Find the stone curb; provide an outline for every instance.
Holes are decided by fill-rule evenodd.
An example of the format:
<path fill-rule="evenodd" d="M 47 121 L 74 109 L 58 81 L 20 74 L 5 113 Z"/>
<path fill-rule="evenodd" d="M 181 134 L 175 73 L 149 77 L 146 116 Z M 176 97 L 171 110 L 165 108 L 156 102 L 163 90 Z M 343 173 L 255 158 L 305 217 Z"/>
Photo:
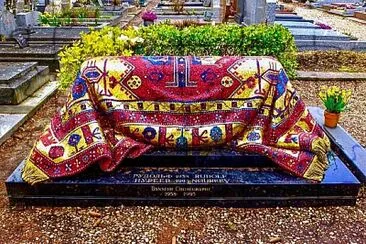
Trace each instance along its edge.
<path fill-rule="evenodd" d="M 323 72 L 303 71 L 297 71 L 297 75 L 295 79 L 300 80 L 324 81 L 366 81 L 366 73 L 361 73 L 341 72 Z"/>
<path fill-rule="evenodd" d="M 0 146 L 4 142 L 23 124 L 30 118 L 31 118 L 41 105 L 42 106 L 50 97 L 55 94 L 58 88 L 58 82 L 54 81 L 50 81 L 34 93 L 33 95 L 29 97 L 19 105 L 0 105 L 0 115 L 4 116 L 8 116 L 13 118 L 11 123 L 6 130 L 0 132 Z"/>

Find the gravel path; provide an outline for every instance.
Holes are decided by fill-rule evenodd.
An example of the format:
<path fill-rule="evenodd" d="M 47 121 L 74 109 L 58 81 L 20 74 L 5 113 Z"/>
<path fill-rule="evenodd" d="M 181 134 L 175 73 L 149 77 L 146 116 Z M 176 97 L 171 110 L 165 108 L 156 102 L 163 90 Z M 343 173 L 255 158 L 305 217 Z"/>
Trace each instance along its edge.
<path fill-rule="evenodd" d="M 355 207 L 288 208 L 237 209 L 229 208 L 202 208 L 198 207 L 186 208 L 164 207 L 121 207 L 81 208 L 75 207 L 53 208 L 13 208 L 8 206 L 4 184 L 0 183 L 0 243 L 160 243 L 261 243 L 277 242 L 290 243 L 365 243 L 366 237 L 366 196 L 364 188 Z M 4 181 L 20 160 L 26 156 L 34 142 L 57 109 L 65 102 L 65 94 L 59 93 L 47 103 L 9 139 L 0 148 L 0 182 Z M 306 103 L 313 106 L 321 104 L 316 95 L 320 86 L 333 84 L 352 89 L 354 93 L 349 110 L 343 114 L 341 123 L 357 139 L 365 146 L 366 142 L 366 120 L 365 113 L 366 97 L 363 93 L 366 89 L 366 82 L 325 82 L 293 81 L 294 86 L 298 89 Z"/>
<path fill-rule="evenodd" d="M 314 9 L 308 9 L 303 7 L 291 5 L 295 7 L 295 12 L 300 16 L 304 17 L 305 19 L 309 19 L 317 21 L 328 24 L 334 29 L 344 34 L 349 34 L 361 40 L 366 41 L 366 25 L 364 24 L 358 23 L 341 16 L 336 15 L 327 13 L 320 10 Z"/>

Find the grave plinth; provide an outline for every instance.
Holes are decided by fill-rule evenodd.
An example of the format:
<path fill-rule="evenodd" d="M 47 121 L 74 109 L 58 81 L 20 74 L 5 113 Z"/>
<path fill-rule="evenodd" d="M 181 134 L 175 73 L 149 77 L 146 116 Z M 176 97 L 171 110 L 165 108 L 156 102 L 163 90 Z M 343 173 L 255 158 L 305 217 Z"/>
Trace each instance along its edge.
<path fill-rule="evenodd" d="M 18 104 L 31 95 L 49 80 L 49 71 L 48 67 L 44 66 L 37 66 L 37 62 L 30 62 L 20 63 L 0 63 L 0 104 Z"/>
<path fill-rule="evenodd" d="M 91 168 L 79 176 L 60 179 L 31 186 L 23 181 L 21 177 L 22 164 L 11 174 L 5 183 L 9 198 L 10 204 L 47 205 L 116 205 L 120 204 L 133 205 L 193 206 L 253 207 L 300 206 L 355 205 L 361 184 L 366 182 L 366 169 L 365 165 L 366 155 L 366 150 L 342 128 L 338 127 L 334 129 L 324 128 L 332 143 L 332 153 L 329 158 L 330 164 L 326 171 L 323 181 L 319 183 L 287 174 L 278 168 L 267 158 L 253 154 L 246 154 L 223 150 L 216 150 L 208 152 L 188 151 L 181 152 L 157 151 L 142 156 L 136 159 L 126 159 L 119 169 L 111 173 L 102 173 L 97 166 Z M 310 107 L 310 111 L 318 122 L 322 124 L 322 109 Z"/>
<path fill-rule="evenodd" d="M 61 178 L 32 185 L 28 184 L 21 179 L 21 172 L 24 163 L 21 163 L 5 182 L 10 204 L 43 205 L 85 205 L 116 205 L 120 204 L 133 205 L 193 206 L 253 207 L 300 206 L 355 205 L 362 182 L 366 183 L 366 150 L 342 128 L 339 126 L 333 129 L 323 127 L 325 132 L 331 140 L 332 151 L 329 155 L 329 166 L 322 181 L 316 182 L 297 177 L 284 172 L 280 169 L 270 160 L 265 157 L 254 154 L 248 154 L 219 149 L 213 149 L 209 151 L 154 151 L 143 155 L 135 159 L 125 159 L 119 168 L 111 173 L 102 172 L 96 164 L 86 171 L 76 176 Z M 311 107 L 309 110 L 319 125 L 323 125 L 323 109 Z"/>
<path fill-rule="evenodd" d="M 195 155 L 187 156 L 180 156 L 178 161 L 171 155 L 147 155 L 138 161 L 130 160 L 126 161 L 123 167 L 110 174 L 101 173 L 99 169 L 95 167 L 77 177 L 72 177 L 39 184 L 32 186 L 24 183 L 20 176 L 22 164 L 16 169 L 6 182 L 9 198 L 11 204 L 22 203 L 34 205 L 105 205 L 126 204 L 139 205 L 192 206 L 196 205 L 206 206 L 245 207 L 299 206 L 350 205 L 354 205 L 361 184 L 339 158 L 335 157 L 326 173 L 324 180 L 320 183 L 313 182 L 289 175 L 276 168 L 266 158 L 250 155 L 220 155 L 216 153 L 216 155 L 206 156 Z M 160 164 L 151 165 L 163 157 L 168 157 L 164 160 L 171 163 L 170 167 L 156 167 Z M 241 162 L 239 168 L 237 162 Z"/>

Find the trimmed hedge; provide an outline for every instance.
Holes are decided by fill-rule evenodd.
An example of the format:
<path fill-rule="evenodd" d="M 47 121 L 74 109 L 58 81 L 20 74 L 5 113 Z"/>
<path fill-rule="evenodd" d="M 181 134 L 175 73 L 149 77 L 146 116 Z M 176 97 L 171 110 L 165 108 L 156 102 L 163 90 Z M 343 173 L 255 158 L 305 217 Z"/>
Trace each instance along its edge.
<path fill-rule="evenodd" d="M 61 87 L 66 88 L 72 82 L 82 62 L 89 58 L 104 55 L 170 55 L 223 56 L 227 55 L 238 56 L 274 56 L 280 61 L 290 77 L 294 77 L 297 65 L 296 56 L 297 51 L 293 37 L 287 29 L 280 25 L 254 25 L 246 27 L 225 24 L 219 25 L 190 26 L 181 29 L 173 25 L 165 24 L 160 24 L 136 29 L 131 28 L 124 30 L 114 27 L 107 27 L 99 31 L 95 31 L 88 34 L 82 35 L 81 41 L 75 43 L 70 47 L 61 53 L 61 68 L 60 73 Z"/>

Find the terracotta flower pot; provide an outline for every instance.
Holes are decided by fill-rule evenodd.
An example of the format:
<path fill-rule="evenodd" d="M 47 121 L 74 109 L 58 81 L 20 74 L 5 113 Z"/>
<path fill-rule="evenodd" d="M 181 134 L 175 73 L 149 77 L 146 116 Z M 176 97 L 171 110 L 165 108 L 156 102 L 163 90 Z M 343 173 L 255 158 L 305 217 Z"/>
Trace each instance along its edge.
<path fill-rule="evenodd" d="M 329 112 L 325 110 L 324 113 L 324 122 L 325 126 L 332 128 L 338 127 L 337 126 L 337 125 L 339 121 L 340 117 L 340 113 L 335 113 Z"/>

